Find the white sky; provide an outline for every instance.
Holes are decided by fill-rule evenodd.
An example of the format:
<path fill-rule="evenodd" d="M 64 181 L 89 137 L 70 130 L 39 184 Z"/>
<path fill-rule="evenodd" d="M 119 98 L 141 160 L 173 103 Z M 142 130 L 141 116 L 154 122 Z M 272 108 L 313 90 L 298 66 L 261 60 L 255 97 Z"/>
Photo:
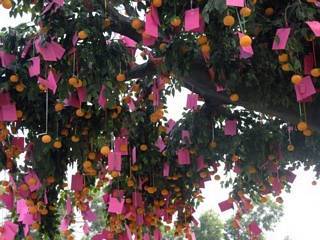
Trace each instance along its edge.
<path fill-rule="evenodd" d="M 267 233 L 267 240 L 283 240 L 285 236 L 289 235 L 292 240 L 320 240 L 320 231 L 319 222 L 320 210 L 319 206 L 320 200 L 320 190 L 318 186 L 312 186 L 311 183 L 314 180 L 312 172 L 305 172 L 300 169 L 297 173 L 297 177 L 292 189 L 291 194 L 283 194 L 284 202 L 284 216 L 273 233 Z M 226 199 L 228 195 L 228 191 L 224 189 L 221 189 L 219 183 L 212 181 L 206 184 L 206 187 L 203 191 L 205 199 L 196 212 L 196 216 L 200 216 L 205 210 L 214 209 L 217 213 L 221 213 L 218 207 L 218 203 Z M 169 111 L 168 116 L 177 121 L 180 117 L 186 102 L 186 97 L 187 91 L 183 89 L 183 92 L 176 95 L 175 98 L 169 98 Z M 5 11 L 0 5 L 0 28 L 6 26 L 14 26 L 19 23 L 27 21 L 27 17 L 12 19 L 9 18 L 8 11 Z M 220 214 L 222 218 L 228 217 L 231 213 Z M 0 213 L 0 218 L 4 216 Z M 0 219 L 1 223 L 4 219 Z"/>

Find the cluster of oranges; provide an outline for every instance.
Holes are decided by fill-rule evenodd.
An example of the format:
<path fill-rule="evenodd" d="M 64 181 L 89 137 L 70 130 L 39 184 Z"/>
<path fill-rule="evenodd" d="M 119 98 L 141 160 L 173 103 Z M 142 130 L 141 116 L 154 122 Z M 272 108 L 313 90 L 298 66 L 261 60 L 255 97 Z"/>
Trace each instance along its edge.
<path fill-rule="evenodd" d="M 26 87 L 23 83 L 22 81 L 17 74 L 12 74 L 9 78 L 10 83 L 14 84 L 15 90 L 20 93 L 24 91 Z"/>

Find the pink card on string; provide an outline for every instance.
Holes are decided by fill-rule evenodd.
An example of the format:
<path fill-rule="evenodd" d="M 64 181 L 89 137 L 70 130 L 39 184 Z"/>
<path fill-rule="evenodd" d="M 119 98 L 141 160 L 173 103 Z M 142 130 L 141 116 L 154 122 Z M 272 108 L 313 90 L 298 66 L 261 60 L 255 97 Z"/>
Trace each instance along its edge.
<path fill-rule="evenodd" d="M 254 221 L 250 223 L 248 227 L 250 232 L 254 235 L 257 236 L 261 234 L 262 232 L 262 231 L 258 225 L 256 221 Z"/>
<path fill-rule="evenodd" d="M 189 165 L 190 163 L 190 155 L 189 150 L 185 148 L 182 148 L 177 151 L 178 160 L 178 164 L 181 165 Z"/>
<path fill-rule="evenodd" d="M 154 240 L 161 240 L 162 236 L 162 235 L 159 229 L 155 229 L 154 232 Z"/>
<path fill-rule="evenodd" d="M 314 60 L 313 53 L 311 53 L 309 54 L 304 56 L 304 74 L 309 75 L 310 75 L 310 73 L 314 66 Z"/>
<path fill-rule="evenodd" d="M 186 107 L 187 109 L 191 109 L 193 110 L 197 108 L 197 104 L 199 96 L 197 95 L 199 94 L 190 93 L 192 94 L 188 94 L 187 98 L 187 102 Z"/>
<path fill-rule="evenodd" d="M 307 25 L 308 25 L 315 35 L 316 37 L 320 37 L 320 22 L 318 21 L 306 21 Z"/>
<path fill-rule="evenodd" d="M 17 119 L 16 109 L 16 105 L 14 104 L 9 104 L 7 105 L 2 105 L 0 108 L 0 121 L 16 121 Z"/>
<path fill-rule="evenodd" d="M 143 44 L 146 46 L 150 46 L 154 45 L 157 39 L 157 38 L 151 36 L 147 36 L 143 35 Z"/>
<path fill-rule="evenodd" d="M 87 95 L 87 91 L 86 87 L 81 87 L 77 88 L 77 90 L 78 98 L 80 102 L 81 103 L 82 103 L 86 101 Z"/>
<path fill-rule="evenodd" d="M 8 221 L 6 221 L 3 226 L 3 230 L 4 229 L 1 235 L 0 234 L 0 239 L 7 240 L 14 240 L 19 230 L 19 226 L 16 224 L 12 222 Z"/>
<path fill-rule="evenodd" d="M 160 22 L 159 18 L 158 9 L 152 5 L 151 6 L 151 15 L 155 23 L 159 26 L 160 26 Z"/>
<path fill-rule="evenodd" d="M 72 205 L 70 197 L 68 197 L 66 201 L 66 211 L 67 215 L 71 214 L 72 212 Z"/>
<path fill-rule="evenodd" d="M 291 30 L 290 28 L 279 28 L 278 30 L 277 28 L 275 39 L 274 38 L 272 49 L 275 50 L 282 50 L 286 48 L 287 43 Z"/>
<path fill-rule="evenodd" d="M 0 107 L 4 105 L 9 105 L 11 103 L 11 99 L 10 94 L 9 92 L 0 92 Z"/>
<path fill-rule="evenodd" d="M 314 85 L 310 76 L 305 76 L 300 83 L 295 85 L 296 98 L 298 102 L 300 102 L 314 95 L 316 92 Z"/>
<path fill-rule="evenodd" d="M 120 199 L 112 197 L 110 197 L 109 205 L 108 210 L 109 213 L 121 214 L 123 210 L 124 204 L 124 199 Z"/>
<path fill-rule="evenodd" d="M 0 58 L 2 67 L 9 69 L 10 69 L 13 63 L 16 59 L 16 56 L 5 52 L 5 51 L 0 50 Z"/>
<path fill-rule="evenodd" d="M 71 190 L 78 191 L 82 191 L 82 190 L 84 186 L 84 180 L 83 176 L 79 173 L 76 174 L 72 176 L 71 186 Z"/>
<path fill-rule="evenodd" d="M 222 212 L 224 212 L 225 211 L 233 208 L 233 202 L 229 200 L 224 200 L 226 201 L 221 202 L 218 204 L 221 211 Z"/>
<path fill-rule="evenodd" d="M 30 40 L 28 41 L 27 41 L 26 45 L 25 45 L 21 55 L 21 58 L 24 59 L 27 55 L 29 51 L 30 50 L 32 45 L 32 41 Z"/>
<path fill-rule="evenodd" d="M 151 12 L 147 14 L 146 15 L 145 32 L 148 35 L 155 38 L 158 38 L 158 26 L 151 14 Z"/>
<path fill-rule="evenodd" d="M 166 146 L 164 142 L 165 141 L 163 141 L 161 136 L 159 136 L 155 144 L 155 145 L 159 150 L 161 153 L 166 147 Z"/>
<path fill-rule="evenodd" d="M 192 9 L 185 11 L 185 19 L 184 23 L 185 31 L 192 31 L 198 29 L 199 29 L 200 25 L 200 12 L 199 8 L 194 8 L 196 9 Z"/>
<path fill-rule="evenodd" d="M 126 47 L 131 48 L 135 48 L 137 44 L 137 42 L 128 37 L 124 36 L 123 37 L 122 35 L 121 40 Z"/>
<path fill-rule="evenodd" d="M 122 156 L 123 155 L 128 155 L 128 139 L 125 137 L 118 137 L 115 139 L 114 146 L 115 144 L 114 150 L 115 148 L 115 152 L 120 152 Z"/>
<path fill-rule="evenodd" d="M 200 14 L 199 23 L 200 24 L 199 28 L 193 30 L 193 32 L 200 33 L 200 34 L 204 33 L 205 29 L 205 22 L 202 16 Z"/>
<path fill-rule="evenodd" d="M 58 79 L 57 81 L 56 76 L 52 71 L 49 71 L 48 78 L 48 86 L 47 86 L 51 91 L 52 89 L 53 94 L 57 93 L 56 92 L 57 87 L 57 83 Z"/>
<path fill-rule="evenodd" d="M 173 128 L 174 127 L 176 122 L 174 120 L 170 119 L 167 124 L 167 131 L 165 132 L 170 133 Z"/>
<path fill-rule="evenodd" d="M 38 76 L 40 73 L 40 57 L 38 56 L 36 57 L 34 57 L 30 59 L 31 62 L 28 68 L 29 76 L 31 77 Z"/>
<path fill-rule="evenodd" d="M 63 102 L 67 105 L 65 106 L 71 106 L 76 108 L 80 108 L 81 105 L 77 95 L 76 93 L 72 93 L 68 96 L 70 97 Z"/>
<path fill-rule="evenodd" d="M 226 0 L 226 5 L 229 6 L 240 7 L 244 7 L 245 1 L 243 0 Z"/>
<path fill-rule="evenodd" d="M 163 166 L 163 175 L 164 177 L 168 177 L 169 176 L 170 166 L 168 163 L 164 163 Z"/>
<path fill-rule="evenodd" d="M 120 152 L 110 152 L 108 155 L 108 169 L 111 171 L 121 171 L 121 167 L 122 163 L 121 154 Z"/>
<path fill-rule="evenodd" d="M 199 158 L 198 156 L 196 160 L 197 166 L 197 171 L 199 171 L 203 169 L 208 167 L 209 166 L 205 163 L 204 158 L 203 156 L 199 156 Z"/>
<path fill-rule="evenodd" d="M 24 137 L 14 137 L 12 141 L 12 144 L 16 147 L 17 147 L 20 152 L 23 152 L 24 150 L 25 144 Z"/>
<path fill-rule="evenodd" d="M 226 120 L 224 130 L 224 134 L 227 136 L 233 136 L 237 135 L 237 120 Z"/>
<path fill-rule="evenodd" d="M 132 193 L 132 197 L 133 205 L 135 208 L 139 207 L 143 207 L 144 205 L 142 197 L 142 194 L 139 192 L 136 191 Z"/>
<path fill-rule="evenodd" d="M 93 222 L 97 220 L 97 215 L 89 208 L 88 210 L 82 213 L 83 219 L 89 221 L 89 222 Z"/>
<path fill-rule="evenodd" d="M 190 134 L 191 133 L 187 130 L 182 130 L 181 132 L 181 136 L 182 140 L 186 142 L 191 143 Z"/>
<path fill-rule="evenodd" d="M 98 101 L 98 104 L 103 108 L 105 108 L 107 101 L 105 97 L 105 93 L 106 89 L 105 85 L 102 85 L 102 86 L 100 90 Z"/>
<path fill-rule="evenodd" d="M 7 193 L 9 194 L 3 194 L 1 195 L 0 193 L 0 201 L 2 201 L 4 205 L 7 210 L 12 210 L 14 207 L 14 198 L 12 193 Z"/>

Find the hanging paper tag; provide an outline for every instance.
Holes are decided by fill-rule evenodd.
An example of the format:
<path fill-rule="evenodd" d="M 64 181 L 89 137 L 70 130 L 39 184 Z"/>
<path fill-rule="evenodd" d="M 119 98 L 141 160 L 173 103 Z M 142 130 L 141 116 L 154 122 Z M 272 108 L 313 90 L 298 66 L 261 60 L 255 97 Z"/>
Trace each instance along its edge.
<path fill-rule="evenodd" d="M 281 29 L 277 29 L 276 36 L 273 43 L 272 49 L 275 50 L 282 50 L 286 48 L 287 43 L 290 33 L 291 29 L 289 28 L 279 28 Z"/>
<path fill-rule="evenodd" d="M 198 29 L 199 29 L 200 25 L 200 13 L 199 8 L 194 8 L 196 9 L 192 9 L 185 11 L 185 19 L 184 23 L 185 31 L 192 31 Z"/>

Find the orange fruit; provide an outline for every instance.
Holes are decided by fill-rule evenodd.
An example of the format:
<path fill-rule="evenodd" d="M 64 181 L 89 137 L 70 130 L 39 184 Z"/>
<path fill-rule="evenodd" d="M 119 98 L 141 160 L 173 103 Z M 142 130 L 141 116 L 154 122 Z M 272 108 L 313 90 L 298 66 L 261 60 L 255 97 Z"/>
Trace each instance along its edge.
<path fill-rule="evenodd" d="M 81 117 L 83 117 L 85 114 L 85 112 L 80 108 L 76 110 L 76 116 Z"/>
<path fill-rule="evenodd" d="M 136 31 L 137 30 L 141 29 L 143 24 L 141 20 L 137 18 L 133 18 L 135 19 L 132 19 L 131 23 L 132 29 L 133 27 Z"/>
<path fill-rule="evenodd" d="M 17 110 L 16 113 L 18 119 L 22 118 L 23 116 L 23 112 L 21 110 Z"/>
<path fill-rule="evenodd" d="M 60 140 L 58 139 L 54 141 L 56 142 L 53 143 L 53 147 L 57 149 L 60 149 L 62 146 L 62 144 Z"/>
<path fill-rule="evenodd" d="M 9 79 L 11 81 L 9 82 L 16 83 L 19 81 L 19 78 L 17 74 L 12 74 L 14 75 L 11 75 Z"/>
<path fill-rule="evenodd" d="M 241 37 L 240 40 L 240 46 L 242 47 L 246 47 L 251 46 L 252 42 L 252 40 L 250 36 L 246 35 L 245 35 Z"/>
<path fill-rule="evenodd" d="M 153 0 L 152 3 L 153 6 L 158 8 L 159 7 L 163 6 L 162 5 L 162 0 Z"/>
<path fill-rule="evenodd" d="M 41 138 L 41 141 L 46 144 L 50 143 L 52 139 L 50 135 L 49 134 L 45 134 L 47 135 L 43 135 Z"/>
<path fill-rule="evenodd" d="M 93 160 L 97 159 L 96 158 L 96 153 L 94 152 L 89 152 L 88 155 L 88 159 Z"/>
<path fill-rule="evenodd" d="M 182 21 L 181 20 L 179 16 L 176 16 L 172 18 L 170 22 L 170 24 L 174 27 L 179 27 L 180 26 Z"/>
<path fill-rule="evenodd" d="M 315 78 L 320 77 L 320 68 L 313 68 L 310 73 L 312 77 L 317 77 Z"/>
<path fill-rule="evenodd" d="M 267 8 L 265 10 L 265 15 L 268 16 L 272 16 L 274 13 L 274 9 L 271 7 Z"/>
<path fill-rule="evenodd" d="M 210 48 L 209 44 L 205 44 L 201 46 L 201 52 L 204 54 L 209 54 L 211 52 L 211 48 Z"/>
<path fill-rule="evenodd" d="M 55 106 L 55 111 L 58 112 L 62 111 L 64 108 L 64 103 L 56 103 Z"/>
<path fill-rule="evenodd" d="M 288 54 L 284 53 L 282 55 L 281 53 L 278 57 L 278 59 L 280 63 L 284 63 L 288 62 L 289 58 Z"/>
<path fill-rule="evenodd" d="M 78 79 L 74 76 L 68 79 L 68 84 L 74 86 L 76 84 L 77 84 Z"/>
<path fill-rule="evenodd" d="M 126 78 L 125 74 L 121 73 L 120 73 L 116 76 L 116 80 L 120 82 L 122 82 L 126 80 Z"/>
<path fill-rule="evenodd" d="M 109 146 L 105 145 L 106 146 L 101 147 L 100 152 L 103 156 L 108 156 L 109 152 L 110 154 L 110 150 Z"/>
<path fill-rule="evenodd" d="M 162 52 L 166 50 L 167 46 L 167 44 L 165 43 L 161 43 L 159 46 L 160 51 L 162 51 Z"/>
<path fill-rule="evenodd" d="M 239 101 L 239 95 L 235 93 L 231 95 L 230 95 L 229 99 L 231 100 L 229 101 L 235 102 Z"/>
<path fill-rule="evenodd" d="M 3 8 L 7 9 L 11 9 L 13 5 L 11 0 L 3 0 L 2 3 Z"/>
<path fill-rule="evenodd" d="M 78 38 L 82 40 L 86 39 L 87 37 L 88 39 L 88 33 L 86 31 L 82 30 L 83 31 L 78 32 Z"/>
<path fill-rule="evenodd" d="M 302 76 L 297 74 L 293 75 L 291 78 L 291 82 L 295 85 L 299 84 L 302 80 Z"/>
<path fill-rule="evenodd" d="M 294 145 L 290 144 L 287 146 L 287 150 L 290 152 L 293 152 L 295 148 L 294 149 Z"/>
<path fill-rule="evenodd" d="M 242 9 L 241 7 L 240 14 L 241 16 L 245 17 L 249 17 L 251 14 L 252 10 L 248 7 L 243 7 Z"/>
<path fill-rule="evenodd" d="M 18 83 L 15 87 L 16 91 L 21 93 L 22 92 L 24 91 L 25 87 L 26 86 L 22 83 Z"/>
<path fill-rule="evenodd" d="M 200 46 L 205 44 L 209 41 L 208 40 L 207 36 L 203 35 L 201 35 L 197 38 L 197 42 Z"/>
<path fill-rule="evenodd" d="M 111 26 L 111 22 L 112 23 L 110 18 L 106 18 L 104 21 L 104 27 L 107 28 Z"/>
<path fill-rule="evenodd" d="M 235 20 L 233 16 L 229 15 L 228 15 L 224 17 L 223 22 L 225 26 L 230 27 L 234 25 L 235 24 Z"/>
<path fill-rule="evenodd" d="M 306 130 L 308 127 L 307 123 L 303 121 L 300 121 L 297 125 L 297 129 L 302 132 Z"/>
<path fill-rule="evenodd" d="M 142 144 L 141 146 L 140 144 L 140 150 L 143 151 L 147 151 L 148 150 L 148 146 L 146 144 Z"/>
<path fill-rule="evenodd" d="M 282 64 L 281 67 L 283 71 L 287 72 L 292 70 L 292 68 L 290 64 L 286 63 L 284 64 Z"/>
<path fill-rule="evenodd" d="M 75 143 L 79 142 L 80 141 L 80 137 L 75 135 L 74 134 L 71 138 L 71 141 Z"/>
<path fill-rule="evenodd" d="M 218 181 L 221 179 L 220 175 L 215 175 L 214 178 L 217 182 Z"/>
<path fill-rule="evenodd" d="M 308 128 L 304 130 L 303 133 L 304 136 L 308 137 L 312 136 L 313 133 L 311 129 Z"/>

